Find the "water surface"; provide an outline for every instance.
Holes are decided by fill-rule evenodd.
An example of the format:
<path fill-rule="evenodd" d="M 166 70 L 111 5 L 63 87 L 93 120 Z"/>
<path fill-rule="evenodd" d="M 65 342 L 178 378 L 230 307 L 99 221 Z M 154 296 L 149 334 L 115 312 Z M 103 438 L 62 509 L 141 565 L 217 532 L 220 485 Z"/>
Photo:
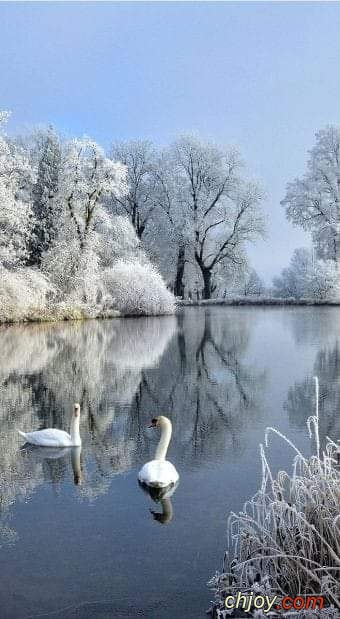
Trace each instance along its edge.
<path fill-rule="evenodd" d="M 5 619 L 26 619 L 37 616 L 70 619 L 144 617 L 148 619 L 203 618 L 211 600 L 205 583 L 221 564 L 226 544 L 226 517 L 231 510 L 237 511 L 258 488 L 260 477 L 259 448 L 266 426 L 273 425 L 285 433 L 308 455 L 314 448 L 305 431 L 305 423 L 314 406 L 313 374 L 320 377 L 321 436 L 339 438 L 340 372 L 340 309 L 323 307 L 265 308 L 251 307 L 188 308 L 176 317 L 146 318 L 5 327 L 0 328 L 0 598 L 1 616 Z M 146 428 L 151 418 L 164 413 L 173 421 L 173 437 L 168 456 L 180 473 L 180 483 L 169 503 L 156 503 L 137 486 L 137 470 L 153 455 L 157 439 L 155 431 Z M 29 430 L 52 426 L 68 429 L 73 401 L 81 402 L 82 451 L 24 449 L 15 429 Z M 287 446 L 273 436 L 268 454 L 274 468 L 290 466 L 292 454 Z"/>

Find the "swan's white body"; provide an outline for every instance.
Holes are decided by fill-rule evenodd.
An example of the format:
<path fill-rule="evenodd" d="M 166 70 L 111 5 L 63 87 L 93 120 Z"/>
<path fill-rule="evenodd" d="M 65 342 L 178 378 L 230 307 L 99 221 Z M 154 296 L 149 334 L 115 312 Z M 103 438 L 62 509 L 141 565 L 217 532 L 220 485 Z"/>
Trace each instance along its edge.
<path fill-rule="evenodd" d="M 170 485 L 174 485 L 178 480 L 179 476 L 173 464 L 165 459 L 167 451 L 170 441 L 172 432 L 172 428 L 170 420 L 167 417 L 161 416 L 156 419 L 155 427 L 160 427 L 161 431 L 161 437 L 155 453 L 155 459 L 146 463 L 139 472 L 138 477 L 140 482 L 151 487 L 160 488 L 164 488 Z"/>
<path fill-rule="evenodd" d="M 81 440 L 79 432 L 80 408 L 78 404 L 75 404 L 71 422 L 70 433 L 57 429 L 50 428 L 42 430 L 25 433 L 19 430 L 19 434 L 30 444 L 43 447 L 55 447 L 59 448 L 68 447 L 77 447 L 81 446 Z"/>

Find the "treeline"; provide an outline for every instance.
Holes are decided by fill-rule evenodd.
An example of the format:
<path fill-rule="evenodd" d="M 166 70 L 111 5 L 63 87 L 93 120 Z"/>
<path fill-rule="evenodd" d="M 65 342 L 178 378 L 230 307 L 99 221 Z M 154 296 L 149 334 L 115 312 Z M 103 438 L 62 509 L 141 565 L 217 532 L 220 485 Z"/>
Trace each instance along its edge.
<path fill-rule="evenodd" d="M 89 138 L 62 140 L 51 127 L 24 137 L 8 138 L 4 133 L 0 134 L 0 321 L 75 318 L 86 316 L 111 315 L 119 312 L 125 314 L 158 314 L 174 312 L 174 298 L 143 249 L 133 227 L 128 218 L 117 215 L 113 207 L 113 201 L 125 199 L 128 192 L 127 170 L 124 164 L 106 156 L 101 147 Z M 9 116 L 2 112 L 0 120 L 3 126 Z"/>
<path fill-rule="evenodd" d="M 166 148 L 157 148 L 149 141 L 131 141 L 115 143 L 107 154 L 90 138 L 62 139 L 52 127 L 37 130 L 26 136 L 9 137 L 4 133 L 8 114 L 3 112 L 0 116 L 0 320 L 40 319 L 121 314 L 159 314 L 173 312 L 175 297 L 193 300 L 239 296 L 270 296 L 321 299 L 338 296 L 338 267 L 340 255 L 340 130 L 332 126 L 318 132 L 304 177 L 289 184 L 282 204 L 290 221 L 312 232 L 313 250 L 297 249 L 289 266 L 267 288 L 247 260 L 247 246 L 263 236 L 265 225 L 262 209 L 263 191 L 257 182 L 247 180 L 239 153 L 233 148 L 222 148 L 194 136 L 182 136 Z"/>
<path fill-rule="evenodd" d="M 223 149 L 192 136 L 181 137 L 166 149 L 157 149 L 148 141 L 133 141 L 114 144 L 107 156 L 99 145 L 89 138 L 62 140 L 52 127 L 24 137 L 9 138 L 2 132 L 0 139 L 0 182 L 1 202 L 0 263 L 3 271 L 2 284 L 2 318 L 7 316 L 11 307 L 26 306 L 30 298 L 32 306 L 43 308 L 67 303 L 67 310 L 79 308 L 98 312 L 100 307 L 125 313 L 160 313 L 172 310 L 174 297 L 208 298 L 224 293 L 247 269 L 246 245 L 263 235 L 264 222 L 261 210 L 262 192 L 258 184 L 246 180 L 242 174 L 242 162 L 236 149 Z M 8 117 L 4 112 L 1 119 L 3 126 Z"/>
<path fill-rule="evenodd" d="M 169 286 L 177 297 L 194 301 L 213 298 L 254 297 L 272 297 L 317 300 L 337 300 L 340 296 L 339 273 L 340 249 L 340 128 L 330 126 L 316 133 L 316 142 L 309 154 L 306 172 L 302 178 L 289 183 L 281 204 L 289 221 L 311 233 L 311 248 L 299 248 L 295 250 L 289 266 L 267 286 L 248 262 L 246 252 L 247 244 L 261 237 L 264 231 L 264 221 L 261 209 L 263 193 L 258 184 L 248 182 L 242 174 L 243 169 L 239 154 L 234 150 L 224 150 L 193 137 L 182 137 L 166 149 L 157 150 L 148 142 L 126 142 L 115 146 L 112 151 L 115 158 L 128 166 L 129 191 L 122 201 L 119 197 L 112 202 L 116 212 L 127 214 L 144 246 L 159 266 Z"/>

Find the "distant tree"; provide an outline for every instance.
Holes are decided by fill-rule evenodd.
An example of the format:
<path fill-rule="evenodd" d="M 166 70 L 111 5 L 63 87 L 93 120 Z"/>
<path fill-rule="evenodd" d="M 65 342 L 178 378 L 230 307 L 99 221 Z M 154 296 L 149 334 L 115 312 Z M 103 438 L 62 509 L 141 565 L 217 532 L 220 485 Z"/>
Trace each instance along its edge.
<path fill-rule="evenodd" d="M 304 248 L 300 248 L 295 250 L 289 267 L 284 269 L 279 277 L 273 278 L 273 292 L 275 296 L 282 297 L 288 297 L 318 299 L 338 299 L 340 296 L 340 284 L 338 266 L 333 260 L 314 260 L 312 252 Z"/>
<path fill-rule="evenodd" d="M 245 261 L 245 244 L 258 238 L 263 232 L 264 224 L 260 206 L 263 195 L 258 185 L 244 181 L 238 174 L 241 164 L 238 154 L 233 150 L 223 151 L 211 144 L 190 136 L 183 136 L 172 145 L 172 154 L 177 175 L 177 182 L 180 197 L 177 207 L 181 209 L 186 225 L 192 258 L 200 269 L 203 282 L 203 295 L 206 300 L 211 297 L 214 275 L 219 266 L 226 263 L 232 264 L 238 267 Z"/>
<path fill-rule="evenodd" d="M 36 148 L 39 152 L 38 156 L 37 177 L 36 182 L 33 188 L 33 201 L 32 208 L 34 219 L 34 225 L 32 231 L 28 249 L 29 255 L 28 260 L 28 264 L 32 266 L 40 266 L 43 253 L 47 251 L 57 236 L 58 231 L 60 227 L 60 221 L 61 215 L 58 203 L 55 199 L 58 191 L 58 184 L 61 161 L 61 147 L 58 137 L 51 126 L 47 131 L 39 133 L 36 140 Z"/>
<path fill-rule="evenodd" d="M 307 248 L 299 248 L 294 251 L 289 268 L 284 268 L 280 276 L 273 279 L 274 295 L 280 297 L 292 297 L 299 298 L 308 296 L 309 288 L 309 280 L 313 267 L 312 254 Z"/>
<path fill-rule="evenodd" d="M 286 209 L 286 213 L 289 220 L 306 230 L 311 231 L 316 249 L 318 258 L 334 260 L 338 265 L 340 261 L 340 127 L 330 126 L 316 133 L 316 143 L 310 152 L 305 175 L 300 179 L 296 179 L 288 184 L 285 198 L 281 203 Z"/>
<path fill-rule="evenodd" d="M 113 192 L 111 198 L 112 205 L 116 213 L 127 215 L 135 229 L 138 237 L 141 239 L 150 221 L 155 206 L 153 198 L 154 179 L 155 153 L 152 144 L 148 141 L 136 140 L 134 141 L 122 142 L 114 144 L 111 151 L 111 156 L 113 160 L 118 161 L 125 165 L 127 170 L 127 175 L 128 191 L 121 195 Z"/>
<path fill-rule="evenodd" d="M 265 292 L 265 285 L 263 281 L 258 274 L 254 268 L 248 273 L 247 273 L 243 288 L 243 292 L 245 296 L 262 296 Z"/>

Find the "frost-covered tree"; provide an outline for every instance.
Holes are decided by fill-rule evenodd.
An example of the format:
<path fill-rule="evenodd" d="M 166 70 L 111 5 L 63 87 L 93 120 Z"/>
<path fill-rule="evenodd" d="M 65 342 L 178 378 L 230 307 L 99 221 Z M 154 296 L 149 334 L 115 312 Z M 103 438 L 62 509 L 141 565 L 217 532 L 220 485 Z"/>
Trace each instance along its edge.
<path fill-rule="evenodd" d="M 10 114 L 3 111 L 0 115 L 0 265 L 8 268 L 12 268 L 25 262 L 27 258 L 27 246 L 33 220 L 30 196 L 31 185 L 33 176 L 29 165 L 29 161 L 22 149 L 8 139 L 1 131 Z"/>
<path fill-rule="evenodd" d="M 61 217 L 60 205 L 56 199 L 61 161 L 61 147 L 59 139 L 52 127 L 49 127 L 47 131 L 40 131 L 35 137 L 35 148 L 38 157 L 36 182 L 33 188 L 33 200 L 32 209 L 34 217 L 34 223 L 29 244 L 29 253 L 28 264 L 33 265 L 40 266 L 42 255 L 47 251 L 57 236 L 60 227 Z"/>
<path fill-rule="evenodd" d="M 280 297 L 292 297 L 299 298 L 308 296 L 309 288 L 309 281 L 313 268 L 313 259 L 312 252 L 305 248 L 299 248 L 294 251 L 288 268 L 284 268 L 280 276 L 273 279 L 274 295 Z"/>
<path fill-rule="evenodd" d="M 335 300 L 340 298 L 340 281 L 338 265 L 332 260 L 316 260 L 312 252 L 305 248 L 300 248 L 295 250 L 289 267 L 284 269 L 279 277 L 274 278 L 273 283 L 273 291 L 275 296 L 282 297 L 308 298 L 322 300 Z"/>
<path fill-rule="evenodd" d="M 62 295 L 71 295 L 88 302 L 95 303 L 100 286 L 98 245 L 99 241 L 96 227 L 102 226 L 105 219 L 104 200 L 110 194 L 122 195 L 126 190 L 126 172 L 124 166 L 107 158 L 100 146 L 88 138 L 70 140 L 65 146 L 59 176 L 59 186 L 56 200 L 62 214 L 62 221 L 57 239 L 45 256 L 43 262 L 43 267 L 59 290 Z"/>
<path fill-rule="evenodd" d="M 244 296 L 262 296 L 265 292 L 265 285 L 261 277 L 260 277 L 255 269 L 251 269 L 251 270 L 247 272 L 243 286 L 243 292 Z"/>
<path fill-rule="evenodd" d="M 309 153 L 309 159 L 307 165 L 307 171 L 303 177 L 288 184 L 286 195 L 281 204 L 285 207 L 287 216 L 290 221 L 306 230 L 311 231 L 316 249 L 318 258 L 333 260 L 340 264 L 340 127 L 334 126 L 329 126 L 317 132 L 315 145 Z"/>
<path fill-rule="evenodd" d="M 191 259 L 195 261 L 200 270 L 203 282 L 203 295 L 207 300 L 211 295 L 214 275 L 219 266 L 228 263 L 238 267 L 245 262 L 245 244 L 253 241 L 263 233 L 264 223 L 260 207 L 263 194 L 257 183 L 247 182 L 239 176 L 241 162 L 235 149 L 222 150 L 211 144 L 191 136 L 184 136 L 172 145 L 172 151 L 177 173 L 177 182 L 180 194 L 178 205 L 182 212 L 190 240 L 191 250 Z"/>
<path fill-rule="evenodd" d="M 111 197 L 112 205 L 116 213 L 127 215 L 135 229 L 138 237 L 141 239 L 150 220 L 154 209 L 153 193 L 154 181 L 153 175 L 155 163 L 155 153 L 152 145 L 149 141 L 135 140 L 134 141 L 115 143 L 112 148 L 111 155 L 114 161 L 119 161 L 126 166 L 127 174 L 128 191 L 123 194 L 121 193 L 113 192 Z"/>
<path fill-rule="evenodd" d="M 165 150 L 160 155 L 154 167 L 154 173 L 153 200 L 155 207 L 152 220 L 152 232 L 148 234 L 147 240 L 151 246 L 156 248 L 157 263 L 166 263 L 168 279 L 172 280 L 172 288 L 176 297 L 184 297 L 185 289 L 185 276 L 186 254 L 190 238 L 187 227 L 186 215 L 181 203 L 181 189 L 176 168 L 176 161 L 173 157 L 173 153 Z"/>
<path fill-rule="evenodd" d="M 72 224 L 74 233 L 79 242 L 80 249 L 84 250 L 87 241 L 96 224 L 96 218 L 105 199 L 108 195 L 120 197 L 127 192 L 126 169 L 122 163 L 113 161 L 105 156 L 103 149 L 94 141 L 87 137 L 80 139 L 73 139 L 66 146 L 61 168 L 58 199 L 62 206 L 67 213 Z"/>
<path fill-rule="evenodd" d="M 313 267 L 308 277 L 308 295 L 309 297 L 321 300 L 327 300 L 340 301 L 340 277 L 338 264 L 334 260 L 328 259 L 330 260 L 318 260 L 314 262 Z"/>

